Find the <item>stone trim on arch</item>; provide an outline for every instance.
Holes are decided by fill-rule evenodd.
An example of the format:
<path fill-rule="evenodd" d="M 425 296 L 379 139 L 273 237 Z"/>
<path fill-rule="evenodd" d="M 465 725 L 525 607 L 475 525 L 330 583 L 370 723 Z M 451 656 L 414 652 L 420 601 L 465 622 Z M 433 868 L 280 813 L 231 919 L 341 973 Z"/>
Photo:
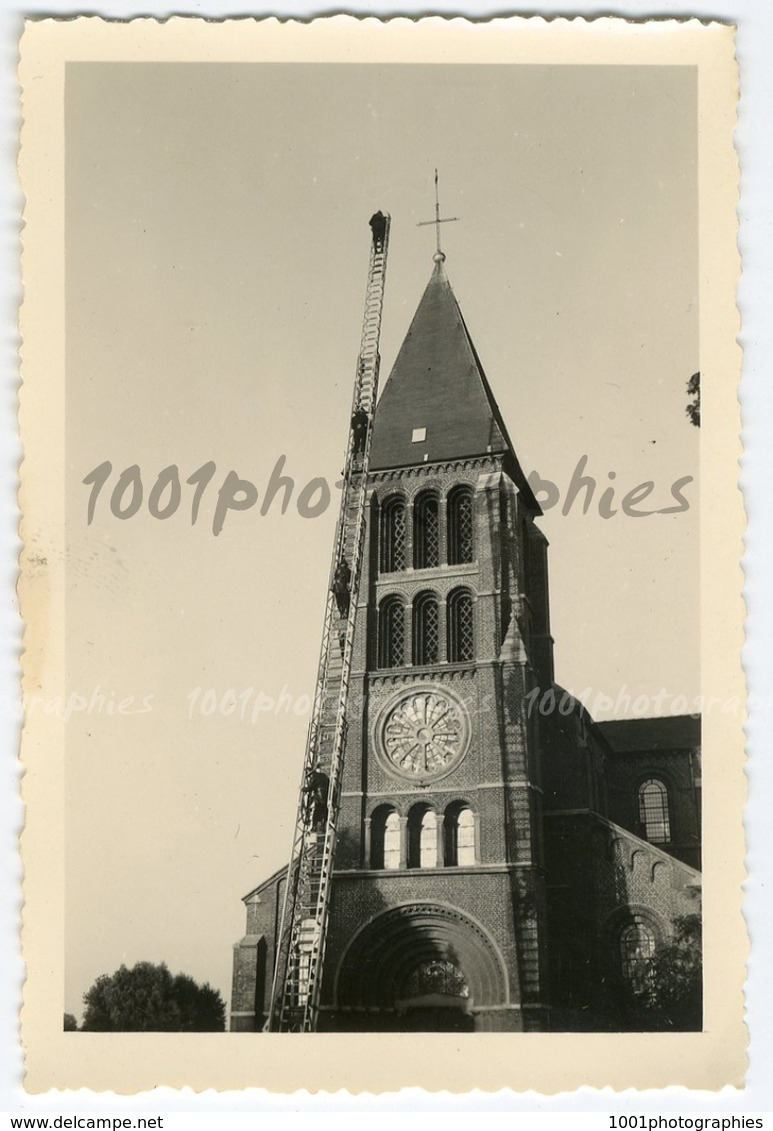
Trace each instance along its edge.
<path fill-rule="evenodd" d="M 670 864 L 661 859 L 655 859 L 650 868 L 650 882 L 654 884 L 658 882 L 658 869 L 660 869 L 662 877 L 667 880 L 670 879 L 672 869 Z"/>
<path fill-rule="evenodd" d="M 508 973 L 501 952 L 487 930 L 474 918 L 447 904 L 416 900 L 378 913 L 366 922 L 354 936 L 340 959 L 333 983 L 333 1008 L 391 1010 L 404 995 L 403 988 L 417 966 L 429 960 L 451 961 L 462 971 L 470 992 L 470 1004 L 476 1008 L 510 1004 Z"/>
<path fill-rule="evenodd" d="M 641 922 L 650 927 L 654 932 L 659 945 L 666 941 L 670 934 L 668 927 L 660 914 L 644 904 L 633 903 L 618 907 L 605 920 L 602 927 L 602 933 L 609 942 L 613 941 L 624 927 L 630 923 Z"/>

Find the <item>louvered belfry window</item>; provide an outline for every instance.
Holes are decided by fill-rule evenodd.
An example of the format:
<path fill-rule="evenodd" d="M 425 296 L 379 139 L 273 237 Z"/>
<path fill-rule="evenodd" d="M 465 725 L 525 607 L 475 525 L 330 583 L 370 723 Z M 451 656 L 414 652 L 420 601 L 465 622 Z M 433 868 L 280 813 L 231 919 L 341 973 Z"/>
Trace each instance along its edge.
<path fill-rule="evenodd" d="M 466 590 L 456 590 L 449 596 L 447 621 L 448 629 L 448 661 L 453 662 L 466 662 L 474 659 L 474 624 L 473 601 L 471 593 Z"/>
<path fill-rule="evenodd" d="M 404 500 L 396 496 L 385 501 L 381 514 L 380 531 L 380 572 L 385 573 L 401 571 L 406 568 L 406 510 Z"/>
<path fill-rule="evenodd" d="M 432 493 L 426 493 L 419 496 L 414 505 L 414 567 L 420 569 L 438 567 L 440 560 L 439 525 L 439 504 L 437 496 Z"/>
<path fill-rule="evenodd" d="M 413 664 L 418 665 L 432 665 L 439 662 L 439 619 L 437 599 L 430 592 L 418 596 L 414 602 L 413 623 Z"/>
<path fill-rule="evenodd" d="M 398 596 L 385 599 L 380 608 L 379 615 L 378 663 L 380 668 L 391 668 L 404 666 L 404 607 Z"/>
<path fill-rule="evenodd" d="M 474 556 L 472 490 L 466 487 L 459 487 L 450 494 L 448 500 L 448 560 L 451 565 L 473 562 Z"/>

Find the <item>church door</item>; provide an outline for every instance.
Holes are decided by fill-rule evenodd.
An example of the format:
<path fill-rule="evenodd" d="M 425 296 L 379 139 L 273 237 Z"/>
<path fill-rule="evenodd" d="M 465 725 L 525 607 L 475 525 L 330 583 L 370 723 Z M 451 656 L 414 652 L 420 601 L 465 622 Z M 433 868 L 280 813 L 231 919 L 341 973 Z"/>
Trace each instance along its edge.
<path fill-rule="evenodd" d="M 470 1032 L 474 1030 L 474 1018 L 471 1010 L 472 1004 L 466 980 L 461 970 L 452 961 L 435 959 L 421 964 L 414 969 L 404 984 L 400 1000 L 395 1003 L 399 1020 L 399 1030 L 406 1032 Z"/>

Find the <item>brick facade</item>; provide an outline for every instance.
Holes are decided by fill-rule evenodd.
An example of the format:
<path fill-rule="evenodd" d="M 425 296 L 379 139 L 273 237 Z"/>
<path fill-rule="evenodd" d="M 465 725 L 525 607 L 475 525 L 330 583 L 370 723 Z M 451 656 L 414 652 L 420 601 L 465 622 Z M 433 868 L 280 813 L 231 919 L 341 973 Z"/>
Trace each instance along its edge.
<path fill-rule="evenodd" d="M 413 321 L 414 344 L 397 359 L 386 409 L 376 411 L 374 451 L 409 453 L 411 429 L 459 411 L 458 404 L 488 403 L 492 421 L 476 419 L 469 435 L 455 418 L 461 452 L 477 445 L 480 454 L 459 459 L 425 459 L 406 466 L 372 466 L 367 509 L 368 526 L 348 703 L 348 731 L 322 989 L 320 1027 L 330 1030 L 470 1029 L 478 1031 L 626 1027 L 620 1011 L 620 931 L 641 922 L 659 946 L 671 936 L 673 920 L 698 906 L 699 813 L 696 740 L 646 719 L 624 732 L 597 724 L 553 682 L 546 540 L 534 522 L 540 510 L 528 489 L 484 377 L 466 362 L 452 371 L 461 388 L 434 407 L 428 393 L 417 416 L 410 402 L 411 380 L 429 382 L 416 342 L 438 347 L 435 320 L 459 335 L 451 289 L 438 284 Z M 247 934 L 235 947 L 232 1029 L 262 1028 L 268 1005 L 284 878 L 278 874 L 247 896 Z M 437 771 L 418 774 L 401 761 L 400 733 L 435 704 L 457 752 Z M 656 845 L 644 840 L 638 790 L 653 777 L 667 789 L 672 841 Z M 449 564 L 449 496 L 462 486 L 471 492 L 473 540 L 470 561 Z M 428 490 L 438 502 L 438 561 L 428 568 L 413 568 L 417 498 Z M 451 595 L 461 588 L 471 595 L 474 633 L 469 659 L 451 662 L 447 646 Z M 404 560 L 388 573 L 381 568 L 382 515 L 397 498 L 406 509 Z M 416 597 L 430 593 L 437 607 L 437 652 L 431 663 L 414 662 Z M 403 646 L 387 668 L 379 645 L 380 609 L 388 598 L 401 602 L 404 627 Z M 463 861 L 455 861 L 451 825 L 464 810 L 470 842 Z M 432 727 L 417 725 L 416 749 L 433 749 Z M 382 846 L 385 813 L 392 823 L 389 860 Z M 496 436 L 485 451 L 476 436 Z"/>

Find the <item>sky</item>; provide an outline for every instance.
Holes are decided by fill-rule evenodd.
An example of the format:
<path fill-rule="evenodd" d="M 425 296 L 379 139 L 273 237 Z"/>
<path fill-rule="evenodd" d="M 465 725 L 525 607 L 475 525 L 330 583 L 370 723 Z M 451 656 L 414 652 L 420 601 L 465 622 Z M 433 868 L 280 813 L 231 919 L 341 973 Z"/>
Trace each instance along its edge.
<path fill-rule="evenodd" d="M 372 211 L 393 215 L 382 337 L 383 382 L 433 268 L 434 230 L 415 226 L 433 215 L 433 168 L 439 167 L 442 211 L 460 219 L 442 230 L 447 272 L 524 469 L 554 483 L 561 497 L 539 523 L 550 541 L 551 605 L 557 678 L 601 717 L 626 714 L 641 695 L 644 715 L 662 690 L 662 714 L 698 695 L 698 431 L 685 418 L 686 381 L 699 368 L 695 73 L 684 67 L 69 64 L 66 79 L 67 687 L 89 705 L 68 720 L 66 748 L 67 1010 L 80 1016 L 82 994 L 98 975 L 141 960 L 164 962 L 230 995 L 231 946 L 244 931 L 242 896 L 283 863 L 288 854 L 320 637 L 336 506 L 311 519 L 298 513 L 297 496 L 315 478 L 334 485 L 342 464 L 361 326 Z M 635 517 L 599 514 L 600 492 L 613 486 L 617 501 L 644 481 L 655 485 L 642 511 L 673 507 L 672 483 L 689 476 L 686 510 Z M 256 485 L 258 506 L 228 514 L 217 538 L 212 529 L 217 494 L 231 470 Z M 164 521 L 150 515 L 147 500 L 160 471 L 179 468 L 181 506 Z M 144 502 L 130 518 L 113 515 L 109 501 L 122 471 L 138 464 Z M 582 458 L 598 485 L 587 515 L 578 500 L 561 514 L 571 478 Z M 272 472 L 280 458 L 295 487 L 284 515 L 277 499 L 260 513 Z M 192 524 L 189 476 L 211 460 L 216 466 Z M 113 466 L 88 524 L 89 474 L 106 460 Z"/>

